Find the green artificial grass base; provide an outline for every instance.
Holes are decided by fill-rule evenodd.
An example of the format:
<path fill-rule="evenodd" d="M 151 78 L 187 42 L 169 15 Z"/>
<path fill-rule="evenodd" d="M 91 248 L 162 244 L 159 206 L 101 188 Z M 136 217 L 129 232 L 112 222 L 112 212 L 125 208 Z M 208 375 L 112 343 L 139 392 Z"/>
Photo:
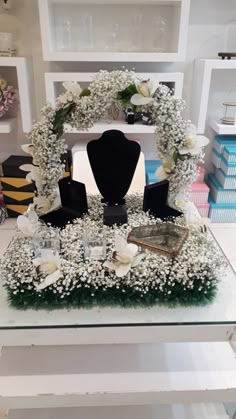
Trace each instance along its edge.
<path fill-rule="evenodd" d="M 59 294 L 54 293 L 50 290 L 46 290 L 41 294 L 24 289 L 15 295 L 11 289 L 7 288 L 9 303 L 14 307 L 18 309 L 45 309 L 49 310 L 67 308 L 91 308 L 95 306 L 109 306 L 127 308 L 150 307 L 156 305 L 165 305 L 169 307 L 174 307 L 178 305 L 185 306 L 196 306 L 209 304 L 213 301 L 217 292 L 217 287 L 215 286 L 204 291 L 199 291 L 197 286 L 190 290 L 183 291 L 183 284 L 175 284 L 174 290 L 169 294 L 164 295 L 155 290 L 151 290 L 143 295 L 130 288 L 123 289 L 115 288 L 104 289 L 83 288 L 75 289 L 65 298 L 61 298 Z"/>

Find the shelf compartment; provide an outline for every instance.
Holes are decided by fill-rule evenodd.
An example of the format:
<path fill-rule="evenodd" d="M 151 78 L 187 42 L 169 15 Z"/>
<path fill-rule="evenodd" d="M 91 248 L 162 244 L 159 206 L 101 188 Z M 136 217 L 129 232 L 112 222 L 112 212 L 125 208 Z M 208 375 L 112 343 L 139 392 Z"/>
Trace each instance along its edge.
<path fill-rule="evenodd" d="M 87 87 L 92 81 L 96 76 L 97 73 L 87 73 L 61 72 L 55 73 L 45 73 L 45 80 L 46 100 L 54 106 L 56 99 L 59 95 L 65 91 L 62 85 L 63 82 L 68 81 L 77 82 L 83 87 Z M 155 79 L 160 83 L 165 84 L 173 90 L 173 94 L 177 97 L 182 98 L 183 80 L 184 74 L 180 72 L 174 73 L 136 73 L 140 78 L 144 80 L 151 79 Z"/>
<path fill-rule="evenodd" d="M 45 73 L 45 85 L 47 101 L 54 106 L 56 99 L 64 90 L 62 83 L 65 81 L 76 81 L 83 87 L 87 87 L 91 81 L 96 77 L 96 73 L 72 73 L 67 72 L 63 73 Z M 128 125 L 124 119 L 120 120 L 117 120 L 110 123 L 103 121 L 98 122 L 91 128 L 86 131 L 73 129 L 67 125 L 65 130 L 69 133 L 102 133 L 106 130 L 113 129 L 117 129 L 122 131 L 126 134 L 153 134 L 155 130 L 155 126 L 150 126 L 139 123 Z M 139 73 L 140 77 L 145 80 L 150 78 L 155 79 L 160 83 L 165 84 L 173 90 L 173 94 L 177 97 L 182 97 L 183 79 L 183 73 Z"/>
<path fill-rule="evenodd" d="M 204 133 L 207 117 L 208 106 L 209 98 L 212 76 L 213 71 L 221 70 L 225 71 L 232 70 L 236 70 L 236 60 L 209 59 L 199 59 L 201 60 L 196 60 L 195 64 L 193 84 L 192 107 L 192 114 L 191 121 L 195 124 L 197 128 L 197 132 L 200 134 Z M 222 130 L 222 126 L 213 125 L 218 130 Z M 227 126 L 225 126 L 225 130 L 227 130 Z"/>
<path fill-rule="evenodd" d="M 44 61 L 105 61 L 134 62 L 183 61 L 185 57 L 190 1 L 186 0 L 131 0 L 127 2 L 123 0 L 72 0 L 68 2 L 64 0 L 39 0 L 40 21 Z"/>
<path fill-rule="evenodd" d="M 31 130 L 34 117 L 34 108 L 32 88 L 32 73 L 31 62 L 30 58 L 22 57 L 0 57 L 0 73 L 1 71 L 1 67 L 9 68 L 11 67 L 15 67 L 16 71 L 18 86 L 21 115 L 23 132 L 27 133 Z"/>
<path fill-rule="evenodd" d="M 7 134 L 11 133 L 14 127 L 15 123 L 15 119 L 11 118 L 3 118 L 4 117 L 0 118 L 0 134 Z"/>
<path fill-rule="evenodd" d="M 228 343 L 189 343 L 141 345 L 90 345 L 59 347 L 31 347 L 3 348 L 0 366 L 1 407 L 10 409 L 94 406 L 142 405 L 184 403 L 218 403 L 222 401 L 234 401 L 236 397 L 236 364 L 234 351 Z"/>

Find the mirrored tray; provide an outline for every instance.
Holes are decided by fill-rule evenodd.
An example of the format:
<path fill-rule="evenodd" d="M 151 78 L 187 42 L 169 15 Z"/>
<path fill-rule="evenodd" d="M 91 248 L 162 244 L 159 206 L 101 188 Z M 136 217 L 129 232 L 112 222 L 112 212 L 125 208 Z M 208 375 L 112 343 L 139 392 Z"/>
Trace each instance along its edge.
<path fill-rule="evenodd" d="M 161 253 L 167 256 L 174 257 L 178 254 L 184 242 L 188 235 L 188 229 L 172 223 L 160 223 L 162 224 L 150 225 L 142 226 L 134 228 L 128 235 L 128 242 L 133 243 L 148 250 Z"/>

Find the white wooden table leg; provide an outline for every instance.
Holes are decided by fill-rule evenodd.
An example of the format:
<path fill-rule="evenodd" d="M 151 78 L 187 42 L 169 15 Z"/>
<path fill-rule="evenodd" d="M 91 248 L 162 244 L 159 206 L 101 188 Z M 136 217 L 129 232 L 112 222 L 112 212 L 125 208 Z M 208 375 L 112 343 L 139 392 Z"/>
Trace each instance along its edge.
<path fill-rule="evenodd" d="M 229 339 L 230 344 L 236 354 L 236 328 L 235 328 L 233 333 L 231 335 Z M 236 419 L 236 417 L 234 418 Z"/>
<path fill-rule="evenodd" d="M 6 409 L 1 409 L 1 405 L 0 407 L 0 419 L 7 419 L 8 415 L 8 410 Z M 0 346 L 0 356 L 1 358 L 3 347 L 3 346 Z"/>

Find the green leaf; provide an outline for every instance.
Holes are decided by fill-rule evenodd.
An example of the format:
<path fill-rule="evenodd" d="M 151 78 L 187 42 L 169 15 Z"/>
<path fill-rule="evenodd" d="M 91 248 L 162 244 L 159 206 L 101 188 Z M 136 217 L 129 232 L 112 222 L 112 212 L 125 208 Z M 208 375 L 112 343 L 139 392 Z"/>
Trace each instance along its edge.
<path fill-rule="evenodd" d="M 64 106 L 57 111 L 55 115 L 55 118 L 53 124 L 53 131 L 59 138 L 63 133 L 63 125 L 69 115 L 74 109 L 76 105 L 74 104 L 76 103 L 71 103 Z"/>
<path fill-rule="evenodd" d="M 80 96 L 80 97 L 89 96 L 91 93 L 89 89 L 90 88 L 84 88 L 81 93 Z"/>
<path fill-rule="evenodd" d="M 173 153 L 173 159 L 175 163 L 177 162 L 179 155 L 179 153 L 175 150 Z"/>
<path fill-rule="evenodd" d="M 129 107 L 130 107 L 135 111 L 134 107 L 135 106 L 130 103 L 131 98 L 137 91 L 135 84 L 131 84 L 123 90 L 119 92 L 118 91 L 117 97 L 116 99 L 121 102 L 122 106 L 126 108 Z"/>
<path fill-rule="evenodd" d="M 123 90 L 119 92 L 118 91 L 117 98 L 119 100 L 125 100 L 129 101 L 134 94 L 138 92 L 137 91 L 135 84 L 132 84 Z"/>

